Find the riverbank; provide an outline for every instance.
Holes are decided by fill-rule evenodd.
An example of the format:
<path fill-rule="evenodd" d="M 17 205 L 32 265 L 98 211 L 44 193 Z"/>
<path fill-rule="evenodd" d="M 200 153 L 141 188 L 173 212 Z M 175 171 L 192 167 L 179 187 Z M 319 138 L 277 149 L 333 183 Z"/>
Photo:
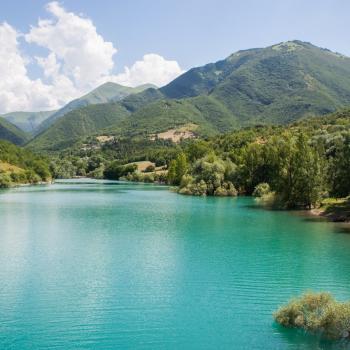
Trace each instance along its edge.
<path fill-rule="evenodd" d="M 350 223 L 350 197 L 346 197 L 348 198 L 343 198 L 339 199 L 331 198 L 326 199 L 322 202 L 320 207 L 316 209 L 313 209 L 310 211 L 312 215 L 325 218 L 330 221 L 335 222 L 339 222 Z"/>

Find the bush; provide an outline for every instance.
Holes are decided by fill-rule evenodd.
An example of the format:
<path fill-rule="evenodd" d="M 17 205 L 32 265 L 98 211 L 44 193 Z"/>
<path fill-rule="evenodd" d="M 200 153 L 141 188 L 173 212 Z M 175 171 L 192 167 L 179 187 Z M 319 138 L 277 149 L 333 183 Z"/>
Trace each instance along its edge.
<path fill-rule="evenodd" d="M 25 171 L 25 175 L 28 183 L 32 184 L 36 184 L 42 181 L 41 177 L 37 174 L 31 169 Z"/>
<path fill-rule="evenodd" d="M 106 179 L 114 180 L 118 180 L 122 177 L 126 176 L 130 173 L 134 173 L 137 169 L 137 165 L 135 164 L 120 165 L 118 161 L 115 161 L 108 165 L 106 169 L 104 170 L 103 175 Z"/>
<path fill-rule="evenodd" d="M 293 299 L 286 305 L 281 307 L 274 315 L 275 321 L 285 327 L 299 328 L 314 333 L 320 334 L 330 339 L 341 339 L 345 338 L 350 339 L 350 302 L 338 302 L 328 293 L 306 293 L 300 297 Z"/>
<path fill-rule="evenodd" d="M 186 186 L 179 189 L 178 193 L 181 194 L 188 195 L 201 196 L 205 196 L 207 193 L 207 184 L 202 180 L 198 183 L 190 183 L 186 185 Z"/>
<path fill-rule="evenodd" d="M 7 188 L 11 187 L 12 183 L 11 178 L 9 175 L 0 173 L 0 188 Z"/>
<path fill-rule="evenodd" d="M 255 188 L 252 195 L 255 197 L 262 197 L 269 194 L 271 191 L 270 187 L 268 183 L 259 183 Z"/>

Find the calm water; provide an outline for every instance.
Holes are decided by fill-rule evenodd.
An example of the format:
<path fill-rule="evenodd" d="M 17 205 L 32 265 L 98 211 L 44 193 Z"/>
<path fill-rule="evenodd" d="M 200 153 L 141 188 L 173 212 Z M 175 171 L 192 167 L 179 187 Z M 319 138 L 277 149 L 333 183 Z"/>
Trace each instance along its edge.
<path fill-rule="evenodd" d="M 250 198 L 199 198 L 180 196 L 170 192 L 165 188 L 149 185 L 86 183 L 64 183 L 48 186 L 22 188 L 0 192 L 0 349 L 329 349 L 347 345 L 331 345 L 293 330 L 284 330 L 274 324 L 271 315 L 274 310 L 292 296 L 308 289 L 332 291 L 339 299 L 350 299 L 350 236 L 333 224 L 315 222 L 283 212 L 273 212 L 256 209 Z"/>

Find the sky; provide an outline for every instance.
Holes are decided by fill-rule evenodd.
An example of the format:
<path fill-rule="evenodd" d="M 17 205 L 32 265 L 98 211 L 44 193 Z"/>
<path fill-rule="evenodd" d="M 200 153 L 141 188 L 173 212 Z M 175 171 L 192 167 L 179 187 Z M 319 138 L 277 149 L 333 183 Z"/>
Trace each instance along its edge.
<path fill-rule="evenodd" d="M 0 113 L 22 110 L 49 110 L 58 108 L 107 81 L 111 81 L 129 86 L 152 83 L 158 86 L 163 86 L 190 68 L 219 60 L 238 50 L 272 45 L 284 41 L 299 39 L 350 56 L 349 29 L 350 0 L 172 0 L 72 0 L 56 1 L 34 0 L 0 0 Z"/>

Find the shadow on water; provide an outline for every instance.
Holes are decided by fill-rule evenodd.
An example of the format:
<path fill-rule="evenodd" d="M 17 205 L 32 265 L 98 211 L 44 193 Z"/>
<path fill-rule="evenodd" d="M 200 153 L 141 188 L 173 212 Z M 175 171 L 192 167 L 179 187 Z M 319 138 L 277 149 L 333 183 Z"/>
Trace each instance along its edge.
<path fill-rule="evenodd" d="M 280 335 L 284 339 L 286 343 L 290 345 L 295 344 L 298 349 L 326 350 L 344 349 L 350 349 L 350 342 L 346 340 L 336 341 L 332 341 L 325 339 L 318 335 L 306 333 L 305 331 L 291 328 L 285 328 L 275 323 L 274 323 L 273 327 L 276 333 Z"/>
<path fill-rule="evenodd" d="M 350 224 L 339 224 L 334 227 L 334 233 L 341 234 L 350 234 Z"/>

